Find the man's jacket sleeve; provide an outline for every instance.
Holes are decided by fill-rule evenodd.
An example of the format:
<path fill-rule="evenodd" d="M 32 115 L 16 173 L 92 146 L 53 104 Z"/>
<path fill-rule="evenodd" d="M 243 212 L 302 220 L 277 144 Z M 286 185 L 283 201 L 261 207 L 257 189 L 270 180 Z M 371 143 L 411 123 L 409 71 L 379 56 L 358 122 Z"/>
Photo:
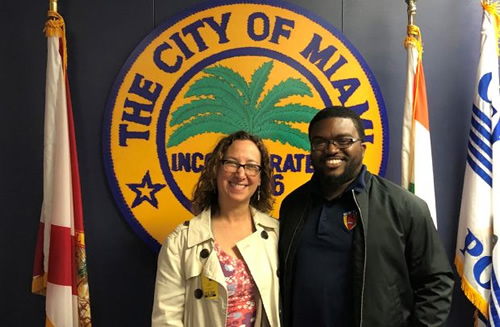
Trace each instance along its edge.
<path fill-rule="evenodd" d="M 416 206 L 412 206 L 412 210 L 409 214 L 413 216 L 410 220 L 411 224 L 407 243 L 406 254 L 414 296 L 414 308 L 412 326 L 444 326 L 450 310 L 454 283 L 453 274 L 448 258 L 442 245 L 426 204 L 422 201 Z"/>

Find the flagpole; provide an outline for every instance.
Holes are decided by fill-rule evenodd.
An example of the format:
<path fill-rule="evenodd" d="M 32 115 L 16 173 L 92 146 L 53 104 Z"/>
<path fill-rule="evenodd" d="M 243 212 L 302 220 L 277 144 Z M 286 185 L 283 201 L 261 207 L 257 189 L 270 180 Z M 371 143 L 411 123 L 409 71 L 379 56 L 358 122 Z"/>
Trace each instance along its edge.
<path fill-rule="evenodd" d="M 405 1 L 407 4 L 408 21 L 408 25 L 414 25 L 414 17 L 416 13 L 416 1 L 418 0 L 405 0 Z"/>

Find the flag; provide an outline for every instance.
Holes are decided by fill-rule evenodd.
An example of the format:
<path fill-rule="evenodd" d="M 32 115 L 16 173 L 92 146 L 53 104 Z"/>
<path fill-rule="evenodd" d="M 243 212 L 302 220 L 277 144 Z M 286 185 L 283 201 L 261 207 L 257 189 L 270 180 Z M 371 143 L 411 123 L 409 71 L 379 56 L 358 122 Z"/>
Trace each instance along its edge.
<path fill-rule="evenodd" d="M 427 202 L 435 226 L 437 227 L 434 183 L 432 157 L 425 79 L 422 61 L 422 56 L 423 50 L 421 41 L 420 30 L 416 25 L 408 25 L 408 35 L 405 41 L 405 46 L 407 50 L 407 80 L 404 109 L 402 140 L 402 176 L 401 178 L 402 186 Z"/>
<path fill-rule="evenodd" d="M 500 142 L 499 111 L 500 105 L 498 51 L 498 16 L 496 3 L 491 4 L 483 2 L 483 18 L 481 30 L 480 56 L 475 84 L 465 172 L 455 258 L 455 265 L 460 276 L 462 289 L 467 297 L 488 321 L 490 326 L 500 326 L 500 287 L 496 275 L 500 274 L 500 263 L 498 237 L 500 230 L 500 167 Z"/>
<path fill-rule="evenodd" d="M 87 276 L 85 244 L 79 177 L 72 111 L 66 69 L 66 49 L 64 23 L 63 18 L 56 12 L 49 11 L 49 16 L 45 29 L 48 47 L 46 83 L 44 152 L 43 201 L 33 270 L 32 293 L 46 295 L 46 326 L 63 327 L 91 326 L 89 292 Z"/>

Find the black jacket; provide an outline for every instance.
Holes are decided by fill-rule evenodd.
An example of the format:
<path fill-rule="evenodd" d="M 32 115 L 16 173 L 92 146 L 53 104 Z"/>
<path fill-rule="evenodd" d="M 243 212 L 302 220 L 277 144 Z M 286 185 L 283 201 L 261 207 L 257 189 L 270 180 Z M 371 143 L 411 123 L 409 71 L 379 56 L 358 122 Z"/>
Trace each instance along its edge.
<path fill-rule="evenodd" d="M 425 202 L 407 191 L 385 179 L 365 172 L 366 187 L 359 195 L 352 191 L 361 219 L 354 231 L 353 248 L 353 307 L 355 326 L 369 327 L 414 326 L 444 326 L 450 309 L 453 286 L 453 273 Z M 291 327 L 291 311 L 295 258 L 296 251 L 304 224 L 309 212 L 312 182 L 309 181 L 291 193 L 283 200 L 280 211 L 279 267 L 280 271 L 280 288 L 283 304 L 283 327 Z M 326 271 L 335 267 L 321 267 Z"/>

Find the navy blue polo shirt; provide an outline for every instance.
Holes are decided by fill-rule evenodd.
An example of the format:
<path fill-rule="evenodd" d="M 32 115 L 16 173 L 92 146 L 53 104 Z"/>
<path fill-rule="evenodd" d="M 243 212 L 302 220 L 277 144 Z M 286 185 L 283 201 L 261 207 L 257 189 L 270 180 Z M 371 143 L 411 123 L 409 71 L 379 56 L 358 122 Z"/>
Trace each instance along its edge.
<path fill-rule="evenodd" d="M 364 165 L 361 173 L 347 188 L 341 196 L 330 201 L 324 199 L 321 193 L 320 183 L 316 175 L 311 179 L 312 193 L 311 198 L 312 204 L 299 241 L 294 264 L 295 268 L 292 295 L 292 327 L 314 326 L 318 327 L 327 326 L 331 327 L 335 326 L 344 327 L 353 326 L 352 289 L 352 252 L 353 230 L 359 222 L 359 214 L 352 196 L 352 189 L 359 194 L 365 187 L 364 176 L 367 169 Z"/>

